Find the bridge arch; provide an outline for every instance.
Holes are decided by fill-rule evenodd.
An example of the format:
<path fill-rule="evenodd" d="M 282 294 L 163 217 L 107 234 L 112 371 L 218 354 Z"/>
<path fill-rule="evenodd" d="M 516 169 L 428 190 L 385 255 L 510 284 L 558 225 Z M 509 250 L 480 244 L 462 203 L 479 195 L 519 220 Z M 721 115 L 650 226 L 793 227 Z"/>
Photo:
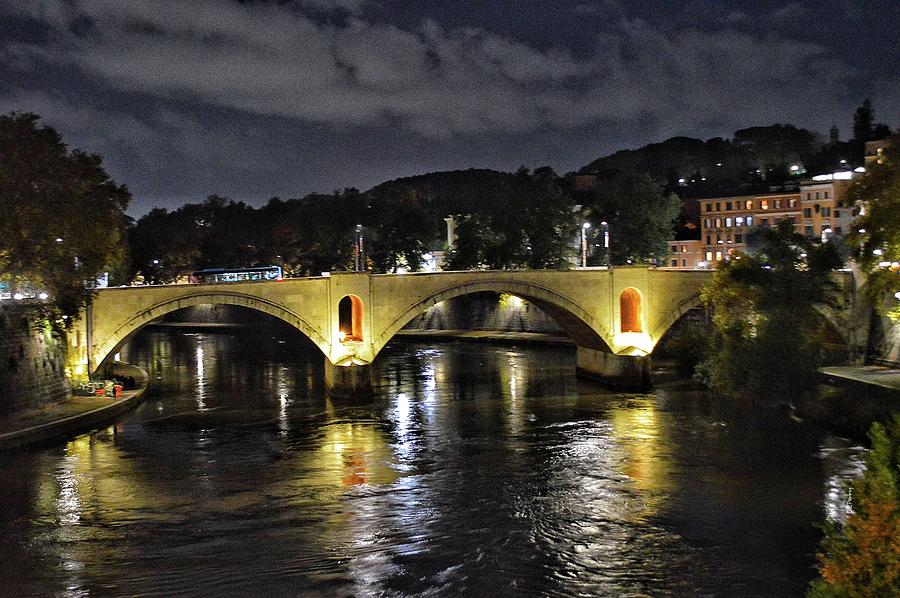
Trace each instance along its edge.
<path fill-rule="evenodd" d="M 701 294 L 698 290 L 696 293 L 690 295 L 678 303 L 671 309 L 663 313 L 650 327 L 650 337 L 653 339 L 654 345 L 659 342 L 670 328 L 683 316 L 689 311 L 702 306 Z"/>
<path fill-rule="evenodd" d="M 201 291 L 162 301 L 138 312 L 115 328 L 115 330 L 104 338 L 98 339 L 94 346 L 95 368 L 98 368 L 106 362 L 118 346 L 134 333 L 151 322 L 169 313 L 185 308 L 208 304 L 219 305 L 233 305 L 252 309 L 282 320 L 309 338 L 327 356 L 329 346 L 320 331 L 301 316 L 275 303 L 259 297 L 241 293 L 221 291 Z"/>
<path fill-rule="evenodd" d="M 453 298 L 481 292 L 505 293 L 517 296 L 530 302 L 553 318 L 580 347 L 611 352 L 610 343 L 611 336 L 608 329 L 595 317 L 576 301 L 543 285 L 499 279 L 489 279 L 446 286 L 435 291 L 426 297 L 402 308 L 375 341 L 374 351 L 376 355 L 394 336 L 400 330 L 417 316 L 426 312 L 430 307 Z"/>

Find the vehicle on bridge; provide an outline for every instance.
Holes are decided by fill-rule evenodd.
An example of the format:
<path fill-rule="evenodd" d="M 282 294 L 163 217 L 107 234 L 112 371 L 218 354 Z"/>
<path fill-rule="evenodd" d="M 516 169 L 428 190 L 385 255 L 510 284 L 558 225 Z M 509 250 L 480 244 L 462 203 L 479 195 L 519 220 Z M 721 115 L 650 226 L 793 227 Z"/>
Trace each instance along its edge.
<path fill-rule="evenodd" d="M 195 283 L 212 283 L 235 282 L 258 281 L 279 281 L 283 280 L 283 272 L 281 266 L 258 266 L 260 267 L 226 269 L 222 268 L 212 269 L 208 269 L 192 272 L 190 278 L 190 282 Z"/>

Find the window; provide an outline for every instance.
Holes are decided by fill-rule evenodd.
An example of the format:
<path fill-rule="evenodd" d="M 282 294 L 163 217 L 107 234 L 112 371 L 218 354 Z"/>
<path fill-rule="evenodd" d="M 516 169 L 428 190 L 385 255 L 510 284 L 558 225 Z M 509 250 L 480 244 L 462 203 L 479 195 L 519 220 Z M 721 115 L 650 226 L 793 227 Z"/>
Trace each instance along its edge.
<path fill-rule="evenodd" d="M 765 199 L 764 200 L 760 200 L 760 206 L 762 210 L 768 210 L 769 208 L 769 201 Z"/>
<path fill-rule="evenodd" d="M 677 251 L 676 245 L 671 245 L 670 247 L 670 251 L 673 253 Z"/>
<path fill-rule="evenodd" d="M 836 218 L 840 218 L 840 210 L 836 209 L 834 211 L 834 217 Z"/>
<path fill-rule="evenodd" d="M 732 218 L 730 217 L 726 217 L 725 220 L 725 226 L 728 227 L 732 227 Z"/>
<path fill-rule="evenodd" d="M 735 243 L 737 243 L 739 244 L 743 242 L 743 235 L 739 233 L 735 234 Z"/>
<path fill-rule="evenodd" d="M 721 206 L 720 202 L 716 202 L 716 210 L 717 212 L 721 211 Z"/>
<path fill-rule="evenodd" d="M 753 201 L 751 200 L 746 200 L 745 205 L 745 209 L 749 210 L 752 209 L 753 205 Z"/>
<path fill-rule="evenodd" d="M 686 245 L 681 245 L 681 252 L 683 253 L 687 252 L 687 249 Z"/>
<path fill-rule="evenodd" d="M 811 200 L 812 197 L 810 196 L 812 195 L 811 192 L 807 192 L 806 194 L 806 198 L 807 200 Z"/>
<path fill-rule="evenodd" d="M 778 199 L 775 199 L 774 202 L 774 209 L 781 209 L 782 207 L 782 200 Z"/>
<path fill-rule="evenodd" d="M 744 217 L 739 216 L 735 218 L 735 226 L 740 227 L 744 226 Z"/>
<path fill-rule="evenodd" d="M 716 261 L 721 261 L 722 259 L 722 252 L 720 251 L 716 251 L 715 253 L 715 257 Z"/>
<path fill-rule="evenodd" d="M 706 208 L 706 212 L 711 212 L 712 208 L 712 204 L 711 203 L 707 203 L 705 204 Z"/>
<path fill-rule="evenodd" d="M 820 199 L 820 192 L 816 191 L 815 194 L 815 199 Z"/>
<path fill-rule="evenodd" d="M 713 258 L 713 256 L 712 252 L 708 251 L 707 251 L 705 255 L 706 260 L 707 262 L 711 262 Z"/>
<path fill-rule="evenodd" d="M 748 227 L 753 225 L 753 216 L 747 216 L 746 220 L 746 224 Z"/>
<path fill-rule="evenodd" d="M 642 332 L 641 317 L 641 297 L 639 292 L 633 288 L 626 288 L 620 296 L 620 328 L 621 332 Z"/>
<path fill-rule="evenodd" d="M 687 266 L 687 261 L 686 259 L 682 259 L 682 266 L 685 267 Z"/>
<path fill-rule="evenodd" d="M 814 226 L 809 225 L 805 226 L 805 235 L 810 238 L 814 236 L 814 232 L 813 227 Z"/>
<path fill-rule="evenodd" d="M 705 218 L 704 223 L 704 227 L 706 228 L 710 228 L 711 226 L 711 219 L 709 218 Z"/>
<path fill-rule="evenodd" d="M 726 211 L 731 211 L 732 209 L 732 205 L 733 205 L 731 201 L 727 201 L 729 202 L 726 202 Z"/>
<path fill-rule="evenodd" d="M 803 214 L 804 218 L 810 218 L 812 217 L 811 208 L 804 208 L 803 210 Z"/>
<path fill-rule="evenodd" d="M 677 259 L 672 259 L 671 262 L 671 267 L 677 267 L 678 261 Z"/>
<path fill-rule="evenodd" d="M 706 245 L 711 244 L 711 237 L 712 236 L 708 235 L 706 237 Z"/>
<path fill-rule="evenodd" d="M 797 200 L 796 198 L 792 198 L 788 200 L 788 204 L 790 208 L 795 208 L 796 206 Z"/>
<path fill-rule="evenodd" d="M 721 226 L 721 219 L 719 218 L 715 218 L 714 223 L 716 228 L 720 228 Z"/>
<path fill-rule="evenodd" d="M 829 207 L 823 207 L 821 211 L 823 217 L 830 217 L 831 215 L 831 208 Z"/>
<path fill-rule="evenodd" d="M 829 193 L 828 191 L 824 191 L 823 194 L 823 198 L 825 199 L 829 199 Z"/>

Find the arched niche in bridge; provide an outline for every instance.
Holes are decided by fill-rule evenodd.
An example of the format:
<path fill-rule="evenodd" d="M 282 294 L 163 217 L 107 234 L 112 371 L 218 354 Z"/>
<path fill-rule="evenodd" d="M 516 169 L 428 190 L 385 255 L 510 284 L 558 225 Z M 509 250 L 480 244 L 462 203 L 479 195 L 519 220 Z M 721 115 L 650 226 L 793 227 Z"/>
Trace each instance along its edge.
<path fill-rule="evenodd" d="M 630 332 L 639 333 L 643 332 L 641 320 L 641 296 L 639 291 L 632 287 L 624 289 L 620 296 L 620 331 L 623 333 Z"/>
<path fill-rule="evenodd" d="M 363 340 L 363 328 L 364 308 L 362 300 L 358 296 L 350 294 L 343 297 L 338 304 L 339 324 L 339 329 L 341 342 L 359 342 Z"/>

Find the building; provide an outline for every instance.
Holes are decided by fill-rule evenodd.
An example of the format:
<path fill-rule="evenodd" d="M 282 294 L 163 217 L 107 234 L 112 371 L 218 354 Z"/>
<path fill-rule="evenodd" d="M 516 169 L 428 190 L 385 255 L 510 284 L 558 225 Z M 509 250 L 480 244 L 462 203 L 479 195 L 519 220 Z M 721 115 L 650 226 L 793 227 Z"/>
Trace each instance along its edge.
<path fill-rule="evenodd" d="M 848 171 L 816 176 L 812 179 L 801 182 L 801 200 L 802 216 L 799 232 L 810 238 L 819 237 L 824 240 L 832 236 L 843 236 L 849 232 L 851 223 L 858 215 L 854 207 L 846 204 L 844 199 L 853 177 L 862 173 Z"/>
<path fill-rule="evenodd" d="M 782 192 L 776 193 L 704 199 L 699 200 L 701 215 L 701 243 L 702 261 L 711 268 L 737 251 L 746 251 L 746 235 L 755 226 L 772 226 L 785 219 L 790 219 L 797 227 L 801 213 L 801 192 Z"/>
<path fill-rule="evenodd" d="M 867 167 L 873 164 L 883 164 L 887 158 L 887 154 L 891 143 L 891 139 L 883 139 L 879 140 L 869 141 L 865 143 L 865 153 L 864 160 Z"/>
<path fill-rule="evenodd" d="M 675 269 L 685 270 L 702 269 L 706 267 L 703 257 L 703 250 L 701 240 L 672 240 L 668 242 L 670 253 L 666 261 L 667 267 Z"/>

